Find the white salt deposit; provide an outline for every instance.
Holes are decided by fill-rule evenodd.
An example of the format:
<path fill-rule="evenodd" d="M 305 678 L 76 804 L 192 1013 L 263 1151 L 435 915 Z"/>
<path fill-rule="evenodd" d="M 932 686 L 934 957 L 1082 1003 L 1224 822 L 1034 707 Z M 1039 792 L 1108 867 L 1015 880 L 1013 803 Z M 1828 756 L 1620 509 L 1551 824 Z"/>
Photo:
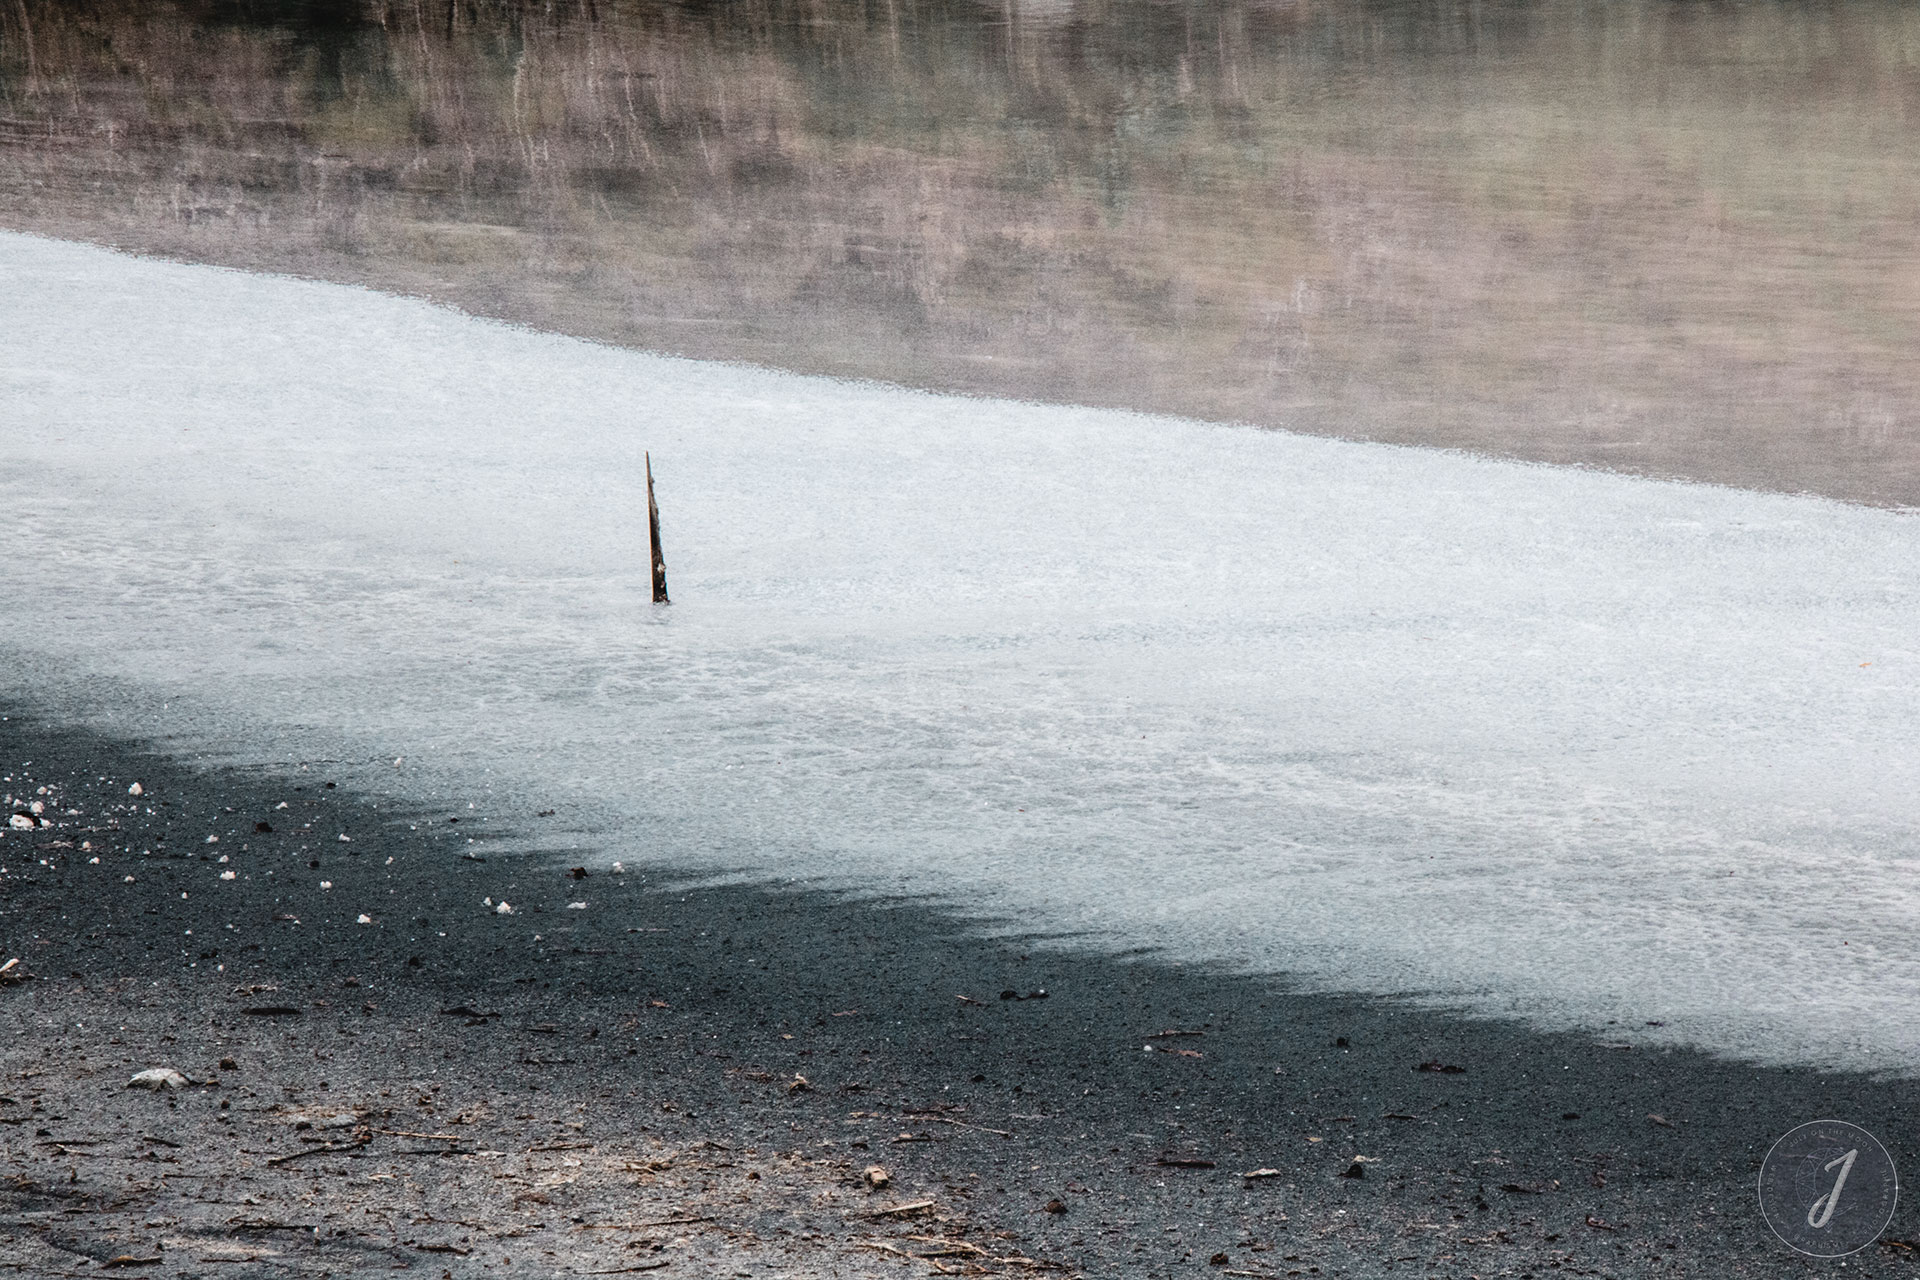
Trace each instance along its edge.
<path fill-rule="evenodd" d="M 631 865 L 926 893 L 1039 933 L 1289 974 L 1309 985 L 1415 995 L 1561 1027 L 1666 1021 L 1658 1033 L 1758 1060 L 1920 1068 L 1920 745 L 1920 521 L 1838 504 L 1107 412 L 937 396 L 612 350 L 355 289 L 128 258 L 95 248 L 0 234 L 0 594 L 0 697 L 241 759 L 335 758 L 327 776 L 495 801 L 494 821 L 551 807 L 602 856 Z M 642 450 L 658 477 L 674 607 L 649 605 Z"/>

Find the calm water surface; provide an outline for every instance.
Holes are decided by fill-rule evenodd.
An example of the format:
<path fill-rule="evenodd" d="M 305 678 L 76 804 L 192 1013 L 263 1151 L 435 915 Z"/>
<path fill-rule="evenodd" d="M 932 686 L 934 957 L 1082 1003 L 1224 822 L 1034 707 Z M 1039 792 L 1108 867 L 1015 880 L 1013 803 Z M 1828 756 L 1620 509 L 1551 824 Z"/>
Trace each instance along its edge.
<path fill-rule="evenodd" d="M 732 3 L 72 2 L 0 4 L 0 224 L 210 261 L 369 283 L 536 325 L 640 347 L 988 393 L 1134 407 L 1903 504 L 1920 501 L 1920 8 L 1898 3 L 1461 2 L 1084 0 L 736 0 Z"/>

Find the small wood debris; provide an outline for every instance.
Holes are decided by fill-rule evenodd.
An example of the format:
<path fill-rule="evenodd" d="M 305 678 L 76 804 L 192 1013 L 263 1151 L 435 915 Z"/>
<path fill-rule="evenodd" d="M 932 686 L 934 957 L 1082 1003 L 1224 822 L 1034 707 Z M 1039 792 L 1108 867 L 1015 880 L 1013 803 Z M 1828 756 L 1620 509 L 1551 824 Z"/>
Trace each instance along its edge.
<path fill-rule="evenodd" d="M 385 1129 L 375 1129 L 371 1131 L 385 1136 L 392 1136 L 419 1139 L 431 1139 L 449 1141 L 460 1141 L 459 1135 Z"/>
<path fill-rule="evenodd" d="M 304 1150 L 268 1159 L 265 1163 L 270 1166 L 278 1166 L 316 1154 L 334 1153 L 356 1149 L 367 1145 L 371 1140 L 371 1134 L 366 1134 L 352 1141 L 337 1143 L 317 1143 Z M 433 1154 L 443 1154 L 436 1150 Z"/>

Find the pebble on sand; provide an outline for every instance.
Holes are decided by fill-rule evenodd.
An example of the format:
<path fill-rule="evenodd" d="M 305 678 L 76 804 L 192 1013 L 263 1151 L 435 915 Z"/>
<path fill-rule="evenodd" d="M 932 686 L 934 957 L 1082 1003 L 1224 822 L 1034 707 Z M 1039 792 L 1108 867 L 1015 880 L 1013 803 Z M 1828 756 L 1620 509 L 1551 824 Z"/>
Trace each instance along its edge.
<path fill-rule="evenodd" d="M 156 1090 L 177 1090 L 185 1087 L 190 1083 L 186 1077 L 172 1068 L 158 1067 L 141 1071 L 128 1080 L 126 1087 Z"/>

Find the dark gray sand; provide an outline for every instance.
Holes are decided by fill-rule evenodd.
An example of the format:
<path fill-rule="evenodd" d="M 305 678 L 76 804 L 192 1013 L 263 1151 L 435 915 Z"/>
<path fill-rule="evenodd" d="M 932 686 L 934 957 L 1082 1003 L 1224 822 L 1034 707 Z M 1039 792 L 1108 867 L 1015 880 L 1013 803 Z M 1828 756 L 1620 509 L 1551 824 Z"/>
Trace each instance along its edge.
<path fill-rule="evenodd" d="M 327 787 L 325 773 L 204 768 L 14 714 L 0 724 L 0 787 L 52 824 L 0 835 L 0 963 L 18 956 L 0 998 L 0 1272 L 184 1277 L 573 1275 L 902 1276 L 969 1274 L 1349 1276 L 1865 1276 L 1917 1274 L 1912 1207 L 1902 1205 L 1885 1239 L 1841 1264 L 1799 1258 L 1774 1240 L 1756 1212 L 1754 1178 L 1771 1141 L 1802 1121 L 1834 1115 L 1871 1129 L 1904 1166 L 1920 1111 L 1913 1084 L 1743 1067 L 1634 1044 L 1643 1027 L 1607 1028 L 1606 1039 L 1553 1035 L 1176 966 L 1149 954 L 1115 959 L 970 936 L 936 909 L 769 888 L 677 889 L 657 867 L 584 877 L 472 837 L 565 819 L 465 807 L 423 812 Z M 131 1074 L 171 1066 L 193 1081 L 178 1092 L 127 1089 Z M 861 1181 L 870 1164 L 891 1178 L 877 1190 Z"/>

